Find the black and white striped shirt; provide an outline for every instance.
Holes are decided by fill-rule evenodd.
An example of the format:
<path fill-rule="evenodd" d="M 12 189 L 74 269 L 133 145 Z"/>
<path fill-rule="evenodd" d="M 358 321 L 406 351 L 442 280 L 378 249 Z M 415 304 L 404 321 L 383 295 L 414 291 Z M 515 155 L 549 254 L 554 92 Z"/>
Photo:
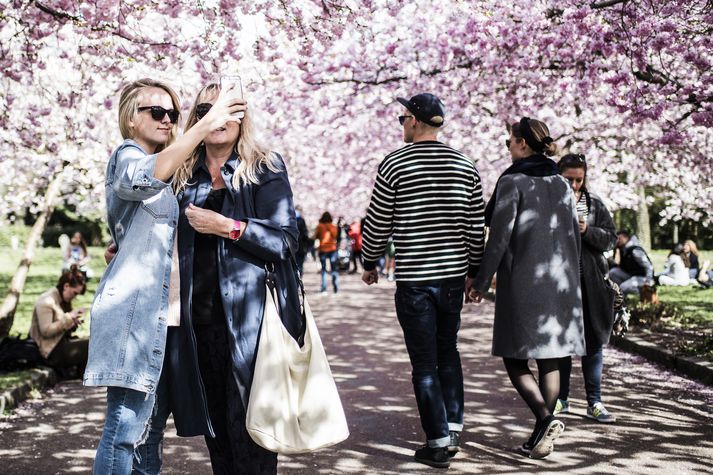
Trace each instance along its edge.
<path fill-rule="evenodd" d="M 363 231 L 363 257 L 365 270 L 374 269 L 377 261 L 384 253 L 389 236 L 393 235 L 396 251 L 396 264 L 395 277 L 398 282 L 420 283 L 475 275 L 480 264 L 484 246 L 484 206 L 480 177 L 472 160 L 455 149 L 436 141 L 424 141 L 408 145 L 386 156 L 379 167 Z"/>

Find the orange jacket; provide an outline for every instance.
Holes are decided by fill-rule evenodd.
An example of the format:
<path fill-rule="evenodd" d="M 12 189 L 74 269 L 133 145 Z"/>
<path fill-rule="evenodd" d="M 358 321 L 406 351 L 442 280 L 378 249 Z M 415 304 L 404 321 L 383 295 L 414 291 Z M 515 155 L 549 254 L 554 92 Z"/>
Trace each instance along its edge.
<path fill-rule="evenodd" d="M 337 250 L 337 227 L 332 223 L 319 223 L 316 229 L 315 235 L 319 242 L 319 252 L 332 252 Z"/>

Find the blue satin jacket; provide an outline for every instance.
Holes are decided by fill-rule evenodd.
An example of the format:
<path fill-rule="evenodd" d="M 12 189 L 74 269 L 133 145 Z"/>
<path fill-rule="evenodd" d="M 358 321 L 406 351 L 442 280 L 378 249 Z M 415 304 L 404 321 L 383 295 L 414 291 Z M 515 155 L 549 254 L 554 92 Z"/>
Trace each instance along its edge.
<path fill-rule="evenodd" d="M 300 316 L 297 283 L 289 252 L 297 249 L 298 232 L 291 188 L 282 158 L 278 156 L 280 171 L 275 173 L 266 169 L 259 174 L 259 184 L 242 184 L 236 188 L 232 185 L 233 174 L 239 162 L 235 153 L 221 170 L 227 189 L 221 215 L 249 223 L 239 240 L 220 239 L 218 243 L 218 261 L 219 283 L 231 350 L 233 372 L 243 403 L 246 408 L 251 385 L 259 332 L 264 310 L 266 266 L 274 267 L 278 283 L 278 295 L 283 322 L 290 333 L 296 337 L 300 330 Z M 195 338 L 191 318 L 195 231 L 188 222 L 184 212 L 190 203 L 202 207 L 211 190 L 210 176 L 201 157 L 193 172 L 193 176 L 186 188 L 178 196 L 180 214 L 178 228 L 178 243 L 181 285 L 181 324 L 176 330 L 169 332 L 170 357 L 166 363 L 172 382 L 170 386 L 171 407 L 179 436 L 211 435 L 212 431 L 205 401 L 205 395 L 199 373 Z"/>

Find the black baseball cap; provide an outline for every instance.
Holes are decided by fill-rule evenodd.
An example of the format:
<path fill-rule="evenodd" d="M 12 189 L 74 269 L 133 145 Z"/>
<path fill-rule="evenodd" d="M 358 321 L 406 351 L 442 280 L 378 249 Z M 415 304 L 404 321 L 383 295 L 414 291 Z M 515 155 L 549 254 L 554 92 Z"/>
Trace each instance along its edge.
<path fill-rule="evenodd" d="M 414 96 L 407 100 L 407 99 L 398 96 L 397 101 L 403 105 L 408 110 L 420 121 L 434 127 L 440 127 L 444 124 L 445 114 L 445 107 L 441 100 L 433 94 L 427 93 L 422 93 Z"/>

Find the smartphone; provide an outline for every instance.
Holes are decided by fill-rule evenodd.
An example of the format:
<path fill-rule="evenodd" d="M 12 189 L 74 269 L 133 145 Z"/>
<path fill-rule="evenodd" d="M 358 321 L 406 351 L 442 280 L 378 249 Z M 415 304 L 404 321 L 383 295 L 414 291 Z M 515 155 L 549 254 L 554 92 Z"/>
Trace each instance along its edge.
<path fill-rule="evenodd" d="M 241 77 L 238 75 L 222 75 L 220 78 L 220 85 L 221 89 L 222 89 L 232 84 L 234 87 L 231 93 L 231 98 L 244 99 L 242 85 Z M 236 114 L 236 117 L 240 119 L 244 118 L 245 113 L 242 111 Z"/>

